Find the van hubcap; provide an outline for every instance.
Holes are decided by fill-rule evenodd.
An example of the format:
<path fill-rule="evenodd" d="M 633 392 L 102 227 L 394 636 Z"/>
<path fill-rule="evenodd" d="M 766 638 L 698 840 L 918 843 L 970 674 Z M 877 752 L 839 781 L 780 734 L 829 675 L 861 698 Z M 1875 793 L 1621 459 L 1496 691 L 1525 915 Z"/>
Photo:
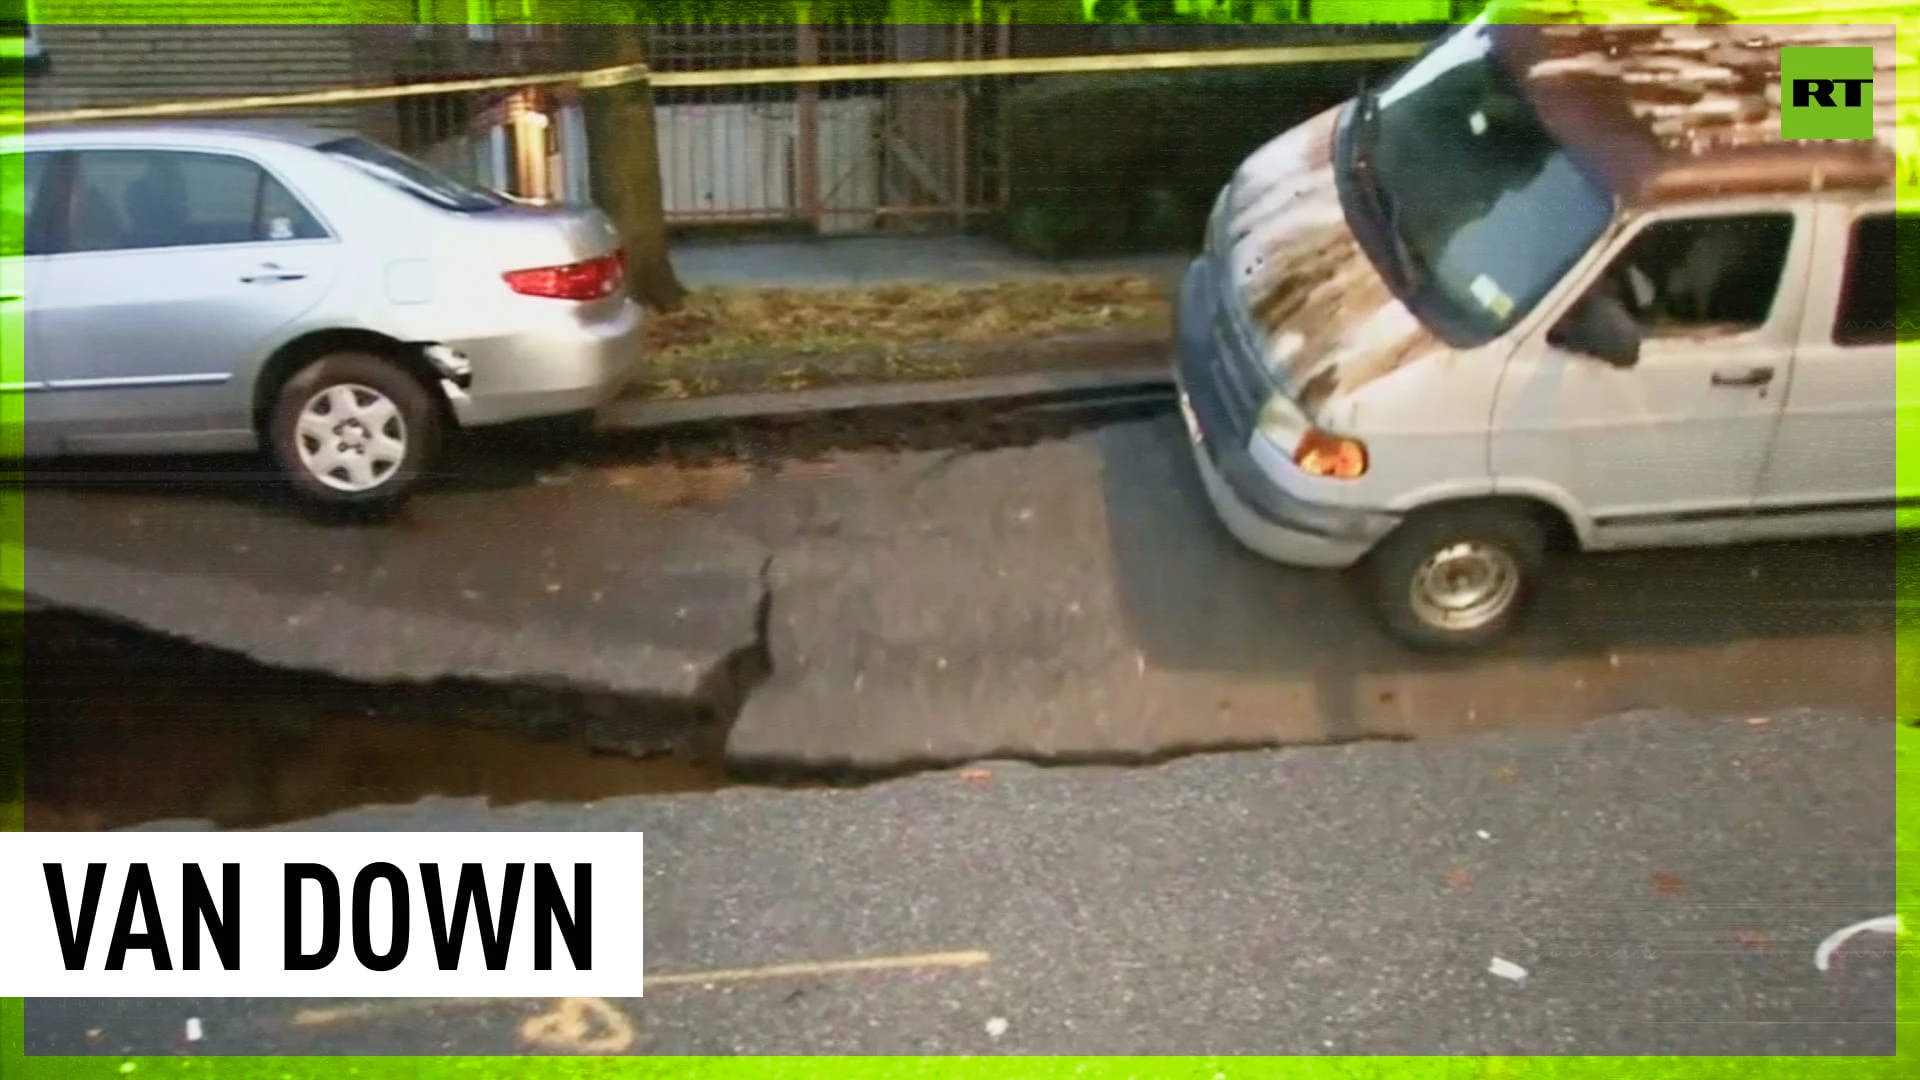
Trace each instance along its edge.
<path fill-rule="evenodd" d="M 1501 616 L 1511 606 L 1519 591 L 1520 571 L 1513 557 L 1499 547 L 1471 542 L 1452 545 L 1433 553 L 1421 566 L 1412 582 L 1411 599 L 1416 614 L 1425 622 L 1438 628 L 1455 631 L 1480 629 Z"/>
<path fill-rule="evenodd" d="M 383 393 L 359 384 L 341 384 L 327 388 L 311 397 L 301 411 L 295 434 L 298 453 L 304 468 L 328 487 L 347 493 L 360 493 L 379 487 L 393 476 L 407 456 L 407 433 L 405 421 L 398 406 Z"/>

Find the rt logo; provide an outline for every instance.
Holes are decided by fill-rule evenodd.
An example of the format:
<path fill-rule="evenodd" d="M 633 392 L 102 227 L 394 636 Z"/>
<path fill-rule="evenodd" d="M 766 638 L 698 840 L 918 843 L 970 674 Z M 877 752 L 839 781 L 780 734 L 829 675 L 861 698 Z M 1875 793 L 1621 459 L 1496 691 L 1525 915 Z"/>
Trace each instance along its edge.
<path fill-rule="evenodd" d="M 1874 72 L 1873 48 L 1869 47 L 1786 47 L 1781 49 L 1782 96 L 1781 109 L 1781 138 L 1791 140 L 1839 139 L 1857 140 L 1874 139 L 1873 94 Z"/>

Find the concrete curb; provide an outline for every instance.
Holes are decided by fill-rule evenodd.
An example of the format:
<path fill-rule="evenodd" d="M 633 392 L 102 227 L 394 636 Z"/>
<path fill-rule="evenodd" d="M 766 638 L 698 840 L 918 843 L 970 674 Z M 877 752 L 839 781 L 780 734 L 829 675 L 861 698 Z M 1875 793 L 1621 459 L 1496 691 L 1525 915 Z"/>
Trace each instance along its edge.
<path fill-rule="evenodd" d="M 1041 371 L 1016 375 L 893 383 L 864 384 L 795 391 L 777 391 L 661 401 L 618 401 L 601 412 L 595 426 L 602 432 L 641 431 L 696 423 L 778 416 L 794 417 L 862 409 L 1041 398 L 1054 395 L 1100 394 L 1163 390 L 1173 386 L 1170 366 L 1158 363 L 1105 369 Z"/>

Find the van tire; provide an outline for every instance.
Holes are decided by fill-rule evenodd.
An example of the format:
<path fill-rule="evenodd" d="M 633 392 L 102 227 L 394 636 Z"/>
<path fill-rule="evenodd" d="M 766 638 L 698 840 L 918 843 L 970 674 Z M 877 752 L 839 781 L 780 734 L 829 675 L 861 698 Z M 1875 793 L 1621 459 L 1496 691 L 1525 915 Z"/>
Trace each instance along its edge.
<path fill-rule="evenodd" d="M 299 368 L 277 391 L 269 418 L 268 435 L 272 455 L 298 495 L 313 506 L 379 518 L 401 507 L 439 455 L 443 431 L 441 412 L 427 387 L 400 363 L 371 353 L 344 351 L 323 356 Z M 391 421 L 380 433 L 362 429 L 351 434 L 350 441 L 367 449 L 375 464 L 372 484 L 353 484 L 348 474 L 335 472 L 331 484 L 317 466 L 325 463 L 312 436 L 301 432 L 301 420 L 328 397 L 372 407 L 390 406 Z M 399 441 L 397 460 L 381 459 L 372 440 L 380 434 Z"/>
<path fill-rule="evenodd" d="M 1376 609 L 1387 630 L 1403 643 L 1424 651 L 1464 652 L 1483 648 L 1506 636 L 1531 603 L 1544 568 L 1548 536 L 1537 519 L 1519 507 L 1485 506 L 1437 507 L 1411 516 L 1370 554 L 1365 568 Z M 1447 605 L 1439 603 L 1435 584 L 1448 578 L 1447 563 L 1468 598 L 1484 597 L 1455 610 L 1454 625 L 1447 625 Z"/>

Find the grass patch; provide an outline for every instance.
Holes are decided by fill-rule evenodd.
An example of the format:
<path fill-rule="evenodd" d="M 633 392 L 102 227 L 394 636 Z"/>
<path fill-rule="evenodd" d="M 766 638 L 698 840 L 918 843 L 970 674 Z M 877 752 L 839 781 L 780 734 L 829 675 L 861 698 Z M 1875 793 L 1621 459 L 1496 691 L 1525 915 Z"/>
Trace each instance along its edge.
<path fill-rule="evenodd" d="M 952 378 L 1001 373 L 988 358 L 978 362 L 931 356 L 934 346 L 986 346 L 1105 331 L 1157 332 L 1170 327 L 1171 306 L 1158 285 L 1142 275 L 1025 279 L 975 285 L 893 283 L 856 289 L 722 288 L 695 290 L 679 312 L 649 315 L 644 347 L 649 371 L 638 391 L 651 397 L 668 398 L 764 390 L 791 390 L 844 383 Z"/>

